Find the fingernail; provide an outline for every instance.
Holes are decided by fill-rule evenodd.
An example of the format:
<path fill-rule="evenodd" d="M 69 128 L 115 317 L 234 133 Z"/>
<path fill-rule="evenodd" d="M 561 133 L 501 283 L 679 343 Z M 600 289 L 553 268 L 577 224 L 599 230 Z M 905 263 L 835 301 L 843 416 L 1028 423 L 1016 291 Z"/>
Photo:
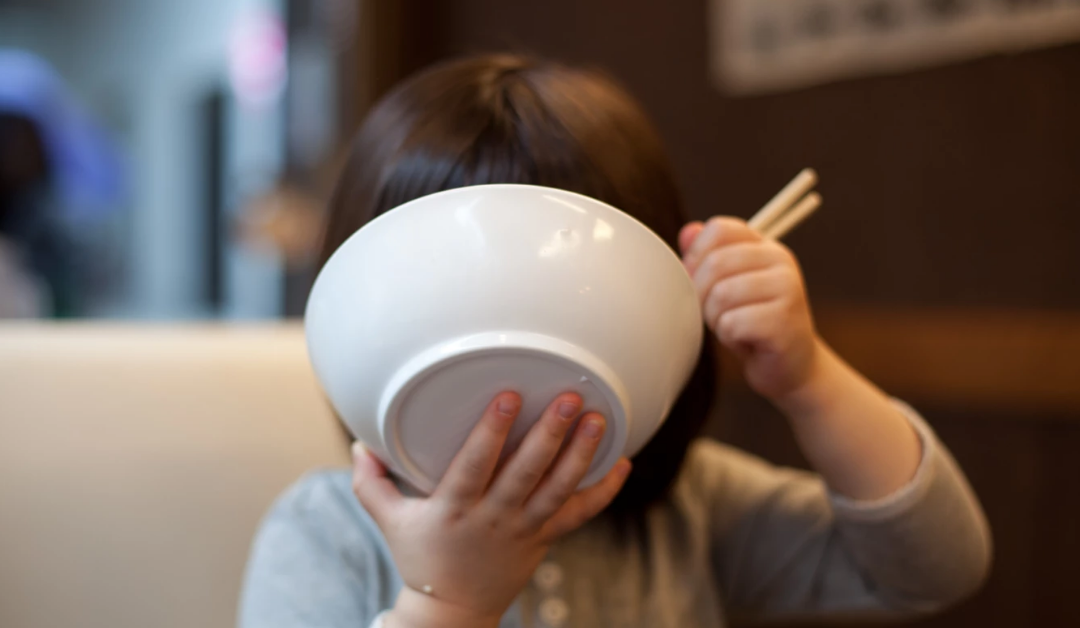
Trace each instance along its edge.
<path fill-rule="evenodd" d="M 497 405 L 498 412 L 504 416 L 508 417 L 514 415 L 517 411 L 519 407 L 519 401 L 517 397 L 508 395 L 501 398 Z"/>
<path fill-rule="evenodd" d="M 367 450 L 363 443 L 359 441 L 354 441 L 351 448 L 354 459 L 366 454 Z"/>
<path fill-rule="evenodd" d="M 573 418 L 577 415 L 579 408 L 576 403 L 565 401 L 560 404 L 558 408 L 558 413 L 562 418 L 567 419 Z"/>
<path fill-rule="evenodd" d="M 619 477 L 624 477 L 628 475 L 631 469 L 631 463 L 627 460 L 624 459 L 619 461 L 616 465 L 615 469 L 616 473 Z"/>
<path fill-rule="evenodd" d="M 604 429 L 604 422 L 600 419 L 589 419 L 582 428 L 583 433 L 590 438 L 596 438 L 600 436 Z"/>

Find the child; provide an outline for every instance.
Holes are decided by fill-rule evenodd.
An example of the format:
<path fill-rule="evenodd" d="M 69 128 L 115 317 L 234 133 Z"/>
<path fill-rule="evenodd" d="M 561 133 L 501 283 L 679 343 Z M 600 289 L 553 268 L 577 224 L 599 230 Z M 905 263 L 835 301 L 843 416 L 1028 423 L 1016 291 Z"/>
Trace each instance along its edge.
<path fill-rule="evenodd" d="M 521 401 L 512 391 L 496 396 L 431 497 L 404 496 L 377 459 L 357 447 L 353 472 L 333 471 L 310 475 L 289 490 L 269 513 L 253 546 L 240 612 L 243 627 L 412 628 L 566 627 L 719 628 L 733 615 L 765 620 L 827 615 L 892 618 L 937 610 L 972 593 L 986 577 L 990 560 L 990 534 L 976 499 L 949 453 L 912 409 L 886 396 L 837 357 L 815 333 L 797 262 L 790 252 L 730 217 L 686 224 L 672 173 L 655 132 L 639 107 L 619 88 L 595 73 L 513 56 L 473 57 L 435 67 L 401 84 L 375 107 L 359 132 L 332 203 L 322 259 L 374 216 L 415 198 L 449 188 L 486 183 L 527 183 L 567 189 L 603 200 L 638 218 L 679 251 L 700 295 L 705 320 L 715 336 L 741 358 L 748 383 L 783 411 L 816 474 L 772 467 L 756 457 L 698 437 L 716 392 L 714 356 L 707 341 L 694 374 L 661 430 L 632 461 L 621 460 L 599 484 L 574 493 L 604 430 L 603 416 L 585 415 L 559 455 L 568 427 L 581 413 L 581 399 L 570 393 L 555 399 L 517 451 L 497 469 L 498 454 Z"/>

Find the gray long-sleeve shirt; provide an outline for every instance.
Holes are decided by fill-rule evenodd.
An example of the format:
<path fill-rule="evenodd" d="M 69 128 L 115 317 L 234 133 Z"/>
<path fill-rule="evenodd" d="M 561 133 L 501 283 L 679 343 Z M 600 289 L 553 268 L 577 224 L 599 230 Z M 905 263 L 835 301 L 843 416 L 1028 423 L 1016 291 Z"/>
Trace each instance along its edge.
<path fill-rule="evenodd" d="M 558 543 L 501 623 L 502 628 L 624 627 L 659 628 L 722 628 L 730 615 L 767 619 L 813 615 L 896 616 L 934 611 L 975 591 L 988 572 L 991 552 L 990 533 L 977 501 L 956 463 L 921 419 L 904 407 L 922 440 L 923 457 L 913 481 L 892 495 L 876 502 L 857 502 L 829 492 L 818 475 L 774 466 L 739 450 L 706 439 L 694 443 L 669 498 L 649 510 L 643 535 L 616 535 L 609 522 L 598 518 Z M 267 516 L 254 543 L 240 608 L 241 628 L 362 628 L 391 606 L 403 584 L 380 531 L 354 498 L 347 470 L 309 474 L 284 494 Z"/>

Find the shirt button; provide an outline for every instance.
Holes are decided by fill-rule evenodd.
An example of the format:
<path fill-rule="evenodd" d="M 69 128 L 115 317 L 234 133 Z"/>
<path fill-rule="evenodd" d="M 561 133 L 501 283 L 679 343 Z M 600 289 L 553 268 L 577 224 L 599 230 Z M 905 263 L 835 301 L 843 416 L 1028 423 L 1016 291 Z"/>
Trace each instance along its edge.
<path fill-rule="evenodd" d="M 551 597 L 542 601 L 539 608 L 539 614 L 542 621 L 548 626 L 552 628 L 559 628 L 565 624 L 569 616 L 570 610 L 566 602 L 559 598 Z"/>
<path fill-rule="evenodd" d="M 538 567 L 534 574 L 534 581 L 538 588 L 545 592 L 549 592 L 553 591 L 562 583 L 563 577 L 562 569 L 556 564 L 551 562 L 545 562 Z"/>

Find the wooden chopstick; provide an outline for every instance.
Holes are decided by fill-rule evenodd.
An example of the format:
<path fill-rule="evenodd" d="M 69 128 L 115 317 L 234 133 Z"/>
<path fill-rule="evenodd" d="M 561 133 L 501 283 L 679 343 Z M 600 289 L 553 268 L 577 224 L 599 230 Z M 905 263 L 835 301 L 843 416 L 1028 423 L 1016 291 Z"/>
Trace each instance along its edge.
<path fill-rule="evenodd" d="M 820 207 L 823 198 L 817 193 L 811 191 L 817 181 L 817 176 L 814 170 L 808 168 L 803 170 L 748 221 L 748 225 L 767 238 L 779 239 L 788 233 Z"/>
<path fill-rule="evenodd" d="M 800 200 L 797 204 L 773 223 L 763 234 L 766 238 L 779 240 L 819 208 L 822 202 L 821 196 L 816 192 L 811 192 Z"/>

